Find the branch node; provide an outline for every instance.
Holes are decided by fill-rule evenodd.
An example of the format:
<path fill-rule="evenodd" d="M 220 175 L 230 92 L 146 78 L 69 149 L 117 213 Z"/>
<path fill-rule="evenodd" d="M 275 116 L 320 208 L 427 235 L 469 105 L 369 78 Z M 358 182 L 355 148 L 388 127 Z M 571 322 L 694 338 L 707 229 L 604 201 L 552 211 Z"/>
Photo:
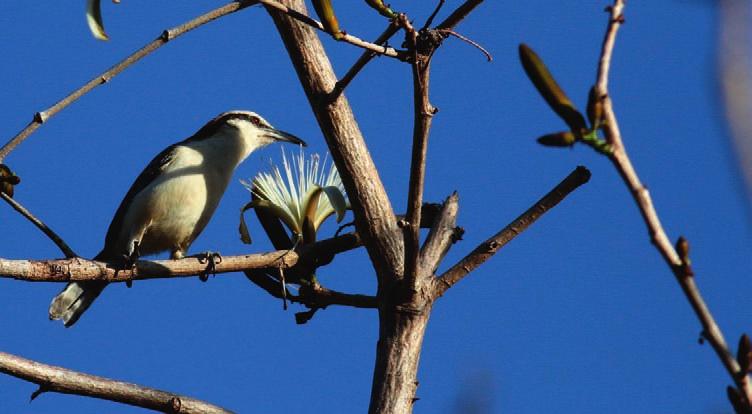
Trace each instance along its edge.
<path fill-rule="evenodd" d="M 171 30 L 167 29 L 169 30 L 165 30 L 161 33 L 160 38 L 164 43 L 168 42 L 174 38 L 174 36 Z"/>
<path fill-rule="evenodd" d="M 35 113 L 33 118 L 35 122 L 42 124 L 44 124 L 49 117 L 47 111 L 41 111 Z"/>
<path fill-rule="evenodd" d="M 30 400 L 29 401 L 30 403 L 40 395 L 46 392 L 47 392 L 51 390 L 46 386 L 40 383 L 38 389 L 33 392 L 30 396 Z"/>
<path fill-rule="evenodd" d="M 182 403 L 179 397 L 172 397 L 168 402 L 167 406 L 168 412 L 173 413 L 179 413 L 181 409 L 182 405 Z"/>
<path fill-rule="evenodd" d="M 465 232 L 465 228 L 458 226 L 454 228 L 451 241 L 453 245 L 457 242 L 462 240 Z"/>

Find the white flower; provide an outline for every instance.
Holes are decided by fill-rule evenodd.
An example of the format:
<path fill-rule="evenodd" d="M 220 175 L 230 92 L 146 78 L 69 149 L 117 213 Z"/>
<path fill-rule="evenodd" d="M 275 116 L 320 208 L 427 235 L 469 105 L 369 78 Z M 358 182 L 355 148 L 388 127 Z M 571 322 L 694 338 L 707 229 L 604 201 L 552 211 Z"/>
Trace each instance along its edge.
<path fill-rule="evenodd" d="M 327 158 L 321 162 L 319 154 L 312 154 L 307 161 L 302 146 L 298 155 L 288 158 L 283 148 L 282 155 L 284 176 L 277 165 L 271 165 L 271 172 L 260 172 L 251 182 L 241 181 L 244 186 L 258 198 L 253 208 L 266 208 L 286 224 L 293 233 L 299 236 L 303 235 L 306 218 L 310 221 L 315 232 L 326 218 L 335 213 L 337 214 L 337 222 L 341 221 L 348 206 L 343 185 L 336 167 L 332 162 L 327 171 Z"/>

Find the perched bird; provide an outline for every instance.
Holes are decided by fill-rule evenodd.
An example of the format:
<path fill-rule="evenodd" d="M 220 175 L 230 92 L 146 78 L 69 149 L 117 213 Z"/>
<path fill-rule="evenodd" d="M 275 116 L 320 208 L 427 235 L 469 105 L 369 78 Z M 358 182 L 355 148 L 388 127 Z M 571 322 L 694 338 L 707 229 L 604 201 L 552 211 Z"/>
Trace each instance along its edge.
<path fill-rule="evenodd" d="M 147 255 L 169 250 L 173 259 L 183 258 L 187 249 L 202 231 L 212 216 L 236 168 L 253 151 L 276 141 L 288 142 L 305 146 L 304 142 L 291 134 L 275 129 L 259 115 L 246 111 L 230 111 L 219 115 L 201 128 L 194 135 L 163 150 L 143 170 L 128 191 L 116 212 L 106 235 L 104 248 L 93 260 L 133 263 L 139 255 Z M 53 299 L 49 309 L 49 319 L 61 319 L 66 327 L 73 325 L 106 286 L 106 282 L 88 281 L 71 283 Z"/>

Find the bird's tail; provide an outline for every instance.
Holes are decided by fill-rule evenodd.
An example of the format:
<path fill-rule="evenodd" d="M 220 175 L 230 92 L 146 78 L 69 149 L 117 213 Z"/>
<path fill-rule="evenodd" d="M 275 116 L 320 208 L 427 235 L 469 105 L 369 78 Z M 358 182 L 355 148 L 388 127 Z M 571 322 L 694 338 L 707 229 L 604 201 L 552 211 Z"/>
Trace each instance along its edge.
<path fill-rule="evenodd" d="M 77 282 L 69 283 L 52 301 L 49 310 L 49 318 L 52 320 L 62 320 L 66 327 L 72 326 L 89 307 L 107 285 L 106 282 L 92 281 L 94 282 Z"/>
<path fill-rule="evenodd" d="M 49 318 L 52 320 L 62 320 L 66 327 L 72 326 L 89 307 L 107 285 L 107 282 L 91 281 L 84 282 L 73 282 L 68 284 L 58 295 L 53 298 L 49 308 Z M 103 253 L 99 253 L 93 260 L 102 260 Z"/>

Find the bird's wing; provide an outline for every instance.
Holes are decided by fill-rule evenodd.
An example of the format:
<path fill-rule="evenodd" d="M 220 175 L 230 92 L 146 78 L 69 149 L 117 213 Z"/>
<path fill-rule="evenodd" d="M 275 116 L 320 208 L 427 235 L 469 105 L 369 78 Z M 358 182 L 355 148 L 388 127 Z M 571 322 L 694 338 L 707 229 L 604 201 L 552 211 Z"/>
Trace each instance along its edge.
<path fill-rule="evenodd" d="M 170 146 L 166 148 L 155 157 L 138 176 L 121 202 L 108 229 L 103 250 L 97 255 L 96 259 L 115 259 L 128 252 L 122 252 L 112 251 L 117 244 L 122 228 L 126 213 L 135 196 L 144 189 L 157 178 L 172 161 L 174 157 L 174 152 L 179 143 Z"/>

